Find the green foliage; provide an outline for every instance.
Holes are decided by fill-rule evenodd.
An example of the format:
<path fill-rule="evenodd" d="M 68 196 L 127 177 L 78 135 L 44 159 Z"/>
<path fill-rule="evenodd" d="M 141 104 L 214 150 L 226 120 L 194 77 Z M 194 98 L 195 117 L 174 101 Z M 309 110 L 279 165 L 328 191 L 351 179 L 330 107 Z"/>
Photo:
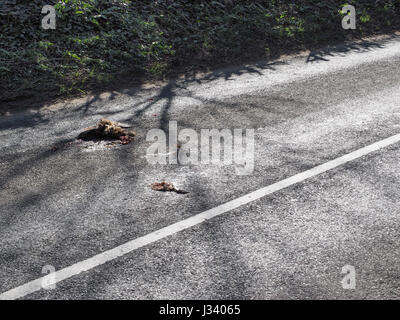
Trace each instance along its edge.
<path fill-rule="evenodd" d="M 163 78 L 178 66 L 209 66 L 270 55 L 283 49 L 303 48 L 335 39 L 342 40 L 349 32 L 342 29 L 340 9 L 346 2 L 333 0 L 316 1 L 308 0 L 293 1 L 273 0 L 249 1 L 233 1 L 233 5 L 225 1 L 197 0 L 193 1 L 179 0 L 144 0 L 140 1 L 120 0 L 0 0 L 0 100 L 11 99 L 23 95 L 53 91 L 59 94 L 73 93 L 108 84 L 128 74 L 138 77 Z M 348 1 L 356 7 L 359 28 L 350 32 L 354 35 L 362 35 L 384 30 L 394 30 L 400 26 L 400 4 L 398 0 Z M 48 4 L 55 5 L 57 16 L 56 30 L 45 30 L 41 29 L 42 7 Z"/>

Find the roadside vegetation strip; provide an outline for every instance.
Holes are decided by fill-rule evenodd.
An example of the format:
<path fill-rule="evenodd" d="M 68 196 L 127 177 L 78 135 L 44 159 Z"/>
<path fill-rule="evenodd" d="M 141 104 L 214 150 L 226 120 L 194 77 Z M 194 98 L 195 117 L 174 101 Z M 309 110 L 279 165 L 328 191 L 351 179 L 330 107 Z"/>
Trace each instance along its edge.
<path fill-rule="evenodd" d="M 11 101 L 20 97 L 39 96 L 41 100 L 54 96 L 77 94 L 95 88 L 103 88 L 113 84 L 120 85 L 122 80 L 138 82 L 147 79 L 158 79 L 174 76 L 176 72 L 189 74 L 225 64 L 244 62 L 252 59 L 273 58 L 289 51 L 308 49 L 333 42 L 348 40 L 355 37 L 391 31 L 400 29 L 400 2 L 391 0 L 369 1 L 354 0 L 348 3 L 356 7 L 357 25 L 356 30 L 344 30 L 341 23 L 343 16 L 340 10 L 347 2 L 336 0 L 271 1 L 267 0 L 254 1 L 206 0 L 191 1 L 177 0 L 143 1 L 119 0 L 34 0 L 28 1 L 0 0 L 0 101 Z M 42 9 L 47 5 L 54 5 L 56 12 L 56 29 L 42 30 Z"/>
<path fill-rule="evenodd" d="M 205 211 L 136 239 L 82 261 L 38 279 L 29 282 L 6 292 L 0 294 L 0 300 L 12 300 L 22 298 L 28 295 L 41 290 L 45 286 L 54 286 L 55 284 L 118 258 L 135 250 L 182 231 L 202 223 L 207 220 L 211 219 L 278 191 L 311 178 L 347 163 L 394 144 L 400 142 L 400 133 L 357 150 L 298 174 L 277 182 L 273 184 L 257 190 L 216 207 Z"/>

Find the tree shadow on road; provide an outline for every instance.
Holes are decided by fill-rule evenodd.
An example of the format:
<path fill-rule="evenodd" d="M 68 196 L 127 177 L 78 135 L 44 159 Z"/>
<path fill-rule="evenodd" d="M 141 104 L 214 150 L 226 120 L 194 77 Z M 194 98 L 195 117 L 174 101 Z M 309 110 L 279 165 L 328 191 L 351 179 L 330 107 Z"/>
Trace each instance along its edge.
<path fill-rule="evenodd" d="M 306 63 L 309 63 L 325 61 L 329 61 L 329 57 L 340 56 L 344 56 L 351 53 L 363 53 L 368 52 L 374 49 L 383 49 L 388 42 L 395 39 L 399 39 L 400 37 L 394 34 L 383 39 L 371 41 L 369 40 L 364 40 L 356 42 L 348 43 L 342 43 L 337 45 L 327 46 L 321 49 L 313 50 L 312 49 L 306 59 Z"/>

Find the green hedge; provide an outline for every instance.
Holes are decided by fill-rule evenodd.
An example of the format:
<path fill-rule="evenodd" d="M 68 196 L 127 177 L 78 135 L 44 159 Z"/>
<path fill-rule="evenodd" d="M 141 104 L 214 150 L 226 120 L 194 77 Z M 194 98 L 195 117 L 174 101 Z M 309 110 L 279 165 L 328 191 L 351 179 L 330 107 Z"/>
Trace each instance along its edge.
<path fill-rule="evenodd" d="M 44 93 L 55 95 L 74 93 L 98 86 L 104 86 L 120 79 L 139 78 L 162 78 L 177 70 L 188 70 L 265 56 L 291 49 L 298 49 L 343 39 L 350 34 L 357 36 L 398 29 L 400 25 L 400 0 L 348 1 L 357 8 L 357 30 L 343 30 L 341 26 L 341 14 L 338 10 L 347 2 L 330 0 L 320 1 L 302 0 L 293 2 L 276 0 L 268 1 L 210 1 L 160 0 L 156 1 L 104 0 L 65 0 L 61 1 L 41 0 L 22 1 L 16 0 L 0 0 L 0 101 L 11 100 L 18 97 Z M 55 5 L 57 13 L 57 30 L 42 30 L 41 25 L 41 8 L 47 4 Z"/>

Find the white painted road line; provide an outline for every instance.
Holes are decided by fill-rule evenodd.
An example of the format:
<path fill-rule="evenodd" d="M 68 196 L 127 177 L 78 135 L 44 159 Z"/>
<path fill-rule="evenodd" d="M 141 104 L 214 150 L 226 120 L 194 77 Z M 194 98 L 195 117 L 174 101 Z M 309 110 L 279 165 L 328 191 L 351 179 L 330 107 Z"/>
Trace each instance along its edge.
<path fill-rule="evenodd" d="M 3 293 L 0 296 L 0 300 L 8 300 L 17 299 L 38 291 L 43 288 L 43 283 L 47 286 L 57 283 L 86 271 L 90 270 L 107 262 L 113 260 L 137 249 L 184 230 L 256 200 L 280 190 L 330 170 L 393 144 L 400 142 L 400 134 L 398 134 L 372 144 L 303 172 L 260 189 L 216 207 L 195 215 L 191 217 L 168 226 L 109 250 L 82 261 L 43 277 L 32 281 Z"/>

